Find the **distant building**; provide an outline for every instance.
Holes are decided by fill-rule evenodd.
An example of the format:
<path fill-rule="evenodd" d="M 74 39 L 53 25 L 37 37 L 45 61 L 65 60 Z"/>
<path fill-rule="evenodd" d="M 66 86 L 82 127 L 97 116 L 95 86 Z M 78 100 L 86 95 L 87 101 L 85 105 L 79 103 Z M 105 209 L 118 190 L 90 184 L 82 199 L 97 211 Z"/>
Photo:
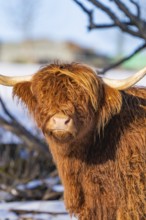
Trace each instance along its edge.
<path fill-rule="evenodd" d="M 0 61 L 3 62 L 23 62 L 44 63 L 49 63 L 55 60 L 59 60 L 69 62 L 77 61 L 78 62 L 84 62 L 89 63 L 95 65 L 101 65 L 106 62 L 108 62 L 108 58 L 104 56 L 99 55 L 92 49 L 88 48 L 84 48 L 74 43 L 70 42 L 58 42 L 47 40 L 32 40 L 34 41 L 28 40 L 30 41 L 26 41 L 15 43 L 6 43 L 1 45 Z"/>

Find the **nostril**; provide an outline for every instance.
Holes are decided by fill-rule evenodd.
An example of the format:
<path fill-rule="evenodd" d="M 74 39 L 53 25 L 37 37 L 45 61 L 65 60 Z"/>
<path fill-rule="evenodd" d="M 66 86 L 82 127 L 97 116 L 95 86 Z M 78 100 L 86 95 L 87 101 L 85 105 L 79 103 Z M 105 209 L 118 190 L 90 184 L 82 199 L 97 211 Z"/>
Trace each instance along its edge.
<path fill-rule="evenodd" d="M 70 121 L 70 118 L 68 118 L 65 122 L 66 126 Z"/>

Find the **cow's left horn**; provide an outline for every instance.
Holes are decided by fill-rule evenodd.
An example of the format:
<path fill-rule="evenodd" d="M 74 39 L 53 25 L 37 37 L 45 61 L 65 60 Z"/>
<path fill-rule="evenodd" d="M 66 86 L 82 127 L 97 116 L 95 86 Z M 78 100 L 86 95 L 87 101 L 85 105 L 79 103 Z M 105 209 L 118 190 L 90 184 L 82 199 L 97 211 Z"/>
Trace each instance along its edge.
<path fill-rule="evenodd" d="M 0 84 L 2 85 L 9 86 L 13 86 L 18 83 L 26 81 L 31 81 L 33 75 L 21 76 L 16 76 L 12 77 L 8 76 L 0 75 Z"/>
<path fill-rule="evenodd" d="M 134 85 L 135 84 L 146 75 L 146 67 L 144 68 L 133 75 L 125 79 L 119 80 L 110 79 L 106 78 L 102 78 L 104 82 L 108 85 L 113 88 L 115 88 L 119 90 L 123 90 L 128 88 Z"/>

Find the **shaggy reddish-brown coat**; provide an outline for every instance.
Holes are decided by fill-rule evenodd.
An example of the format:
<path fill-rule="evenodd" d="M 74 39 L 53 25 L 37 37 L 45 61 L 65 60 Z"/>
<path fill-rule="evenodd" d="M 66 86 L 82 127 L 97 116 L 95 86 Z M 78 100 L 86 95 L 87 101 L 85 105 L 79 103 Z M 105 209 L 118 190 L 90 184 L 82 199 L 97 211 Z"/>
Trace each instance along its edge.
<path fill-rule="evenodd" d="M 79 220 L 142 220 L 146 219 L 146 88 L 131 88 L 124 91 L 119 91 L 110 87 L 103 83 L 102 79 L 97 76 L 92 69 L 83 65 L 74 63 L 65 65 L 54 64 L 47 66 L 34 75 L 32 82 L 25 82 L 17 84 L 14 88 L 14 95 L 21 99 L 25 103 L 29 110 L 33 115 L 38 125 L 43 131 L 55 161 L 63 184 L 65 189 L 64 196 L 66 207 L 70 214 L 76 215 Z M 73 119 L 75 128 L 78 131 L 76 135 L 72 136 L 65 141 L 55 139 L 47 129 L 47 124 L 51 117 L 59 111 Z"/>

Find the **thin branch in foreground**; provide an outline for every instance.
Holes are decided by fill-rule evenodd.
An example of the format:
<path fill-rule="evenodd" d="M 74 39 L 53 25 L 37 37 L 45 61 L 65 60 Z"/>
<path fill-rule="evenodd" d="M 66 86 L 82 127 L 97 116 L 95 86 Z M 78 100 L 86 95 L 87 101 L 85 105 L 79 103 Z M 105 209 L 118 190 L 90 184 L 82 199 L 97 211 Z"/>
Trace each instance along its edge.
<path fill-rule="evenodd" d="M 135 50 L 133 51 L 135 52 L 133 52 L 129 55 L 123 58 L 117 62 L 99 71 L 98 69 L 98 73 L 103 74 L 111 69 L 116 67 L 123 63 L 131 58 L 139 52 L 145 48 L 146 48 L 146 43 L 143 44 Z"/>

